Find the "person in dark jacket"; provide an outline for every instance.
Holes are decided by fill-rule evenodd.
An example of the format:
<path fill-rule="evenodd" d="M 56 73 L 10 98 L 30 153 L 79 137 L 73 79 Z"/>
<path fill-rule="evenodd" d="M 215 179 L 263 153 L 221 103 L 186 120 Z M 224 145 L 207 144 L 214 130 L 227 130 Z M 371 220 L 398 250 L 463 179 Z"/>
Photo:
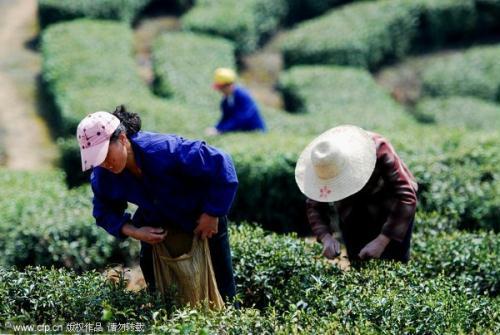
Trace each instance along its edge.
<path fill-rule="evenodd" d="M 235 83 L 236 79 L 236 74 L 233 70 L 226 68 L 220 68 L 215 71 L 214 78 L 214 88 L 221 92 L 224 97 L 220 106 L 222 113 L 222 117 L 216 126 L 206 130 L 206 134 L 210 136 L 229 132 L 244 131 L 266 131 L 266 126 L 258 107 L 248 91 Z"/>
<path fill-rule="evenodd" d="M 350 260 L 378 258 L 407 262 L 410 256 L 410 244 L 417 201 L 417 184 L 413 176 L 387 139 L 378 134 L 353 126 L 339 126 L 324 133 L 312 141 L 301 154 L 296 166 L 296 181 L 301 191 L 307 196 L 306 205 L 308 219 L 314 233 L 323 246 L 323 255 L 331 260 L 340 254 L 340 244 L 332 235 L 335 226 L 339 227 Z"/>
<path fill-rule="evenodd" d="M 141 131 L 141 120 L 137 114 L 128 112 L 123 106 L 118 106 L 114 113 L 98 112 L 89 115 L 80 122 L 77 131 L 77 138 L 80 146 L 82 170 L 92 169 L 91 186 L 94 194 L 93 201 L 93 215 L 98 225 L 114 236 L 120 239 L 131 237 L 141 241 L 140 265 L 150 290 L 155 291 L 152 252 L 152 245 L 163 241 L 168 232 L 161 228 L 167 225 L 188 233 L 194 232 L 204 238 L 209 238 L 209 246 L 219 293 L 226 299 L 235 297 L 235 285 L 232 267 L 226 216 L 231 206 L 237 190 L 238 180 L 231 157 L 222 151 L 208 145 L 202 141 L 193 141 L 174 135 Z M 138 206 L 133 217 L 125 211 L 129 202 Z"/>

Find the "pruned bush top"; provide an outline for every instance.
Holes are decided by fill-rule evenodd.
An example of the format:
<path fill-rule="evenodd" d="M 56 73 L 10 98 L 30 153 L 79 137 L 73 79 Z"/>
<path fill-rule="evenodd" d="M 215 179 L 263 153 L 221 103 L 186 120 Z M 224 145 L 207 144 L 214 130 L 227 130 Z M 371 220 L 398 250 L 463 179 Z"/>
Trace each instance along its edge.
<path fill-rule="evenodd" d="M 500 105 L 494 104 L 487 101 L 471 97 L 450 96 L 445 98 L 427 98 L 420 101 L 416 107 L 415 112 L 417 118 L 425 122 L 436 124 L 445 125 L 452 127 L 460 127 L 472 130 L 495 130 L 500 129 Z"/>
<path fill-rule="evenodd" d="M 441 57 L 431 60 L 422 75 L 423 93 L 432 96 L 470 96 L 492 101 L 500 101 L 500 62 L 498 61 L 500 57 L 500 46 L 482 46 L 472 48 L 464 52 Z"/>
<path fill-rule="evenodd" d="M 108 322 L 144 322 L 145 328 L 154 333 L 167 333 L 200 331 L 239 334 L 248 332 L 277 333 L 303 332 L 308 333 L 334 332 L 426 334 L 430 332 L 443 333 L 497 333 L 500 329 L 499 303 L 492 290 L 485 294 L 481 289 L 498 287 L 498 244 L 493 235 L 483 234 L 455 234 L 436 238 L 419 236 L 414 260 L 406 265 L 389 262 L 373 261 L 366 264 L 355 264 L 350 271 L 342 272 L 320 256 L 321 249 L 318 244 L 310 244 L 291 236 L 269 234 L 258 228 L 243 225 L 230 230 L 234 266 L 242 308 L 237 310 L 230 307 L 220 313 L 192 308 L 162 309 L 155 299 L 142 292 L 135 293 L 124 290 L 123 281 L 116 284 L 106 283 L 103 277 L 93 272 L 78 276 L 69 271 L 29 268 L 24 272 L 0 269 L 0 298 L 7 303 L 0 305 L 0 320 L 25 323 L 96 322 L 106 310 L 110 312 Z"/>
<path fill-rule="evenodd" d="M 311 133 L 319 133 L 324 130 L 317 126 L 326 124 L 330 127 L 343 124 L 352 124 L 368 129 L 385 131 L 415 124 L 414 120 L 398 105 L 390 97 L 373 79 L 370 73 L 365 70 L 345 67 L 311 66 L 297 66 L 284 73 L 280 76 L 279 85 L 284 97 L 286 107 L 288 111 L 307 113 L 311 119 L 317 120 L 316 124 L 312 126 Z M 303 126 L 307 126 L 306 122 Z"/>
<path fill-rule="evenodd" d="M 286 14 L 286 2 L 282 0 L 269 1 L 265 0 L 221 0 L 213 1 L 208 0 L 200 2 L 182 18 L 184 29 L 197 32 L 219 35 L 235 42 L 238 52 L 246 53 L 255 50 L 261 41 L 267 36 L 276 30 L 281 20 Z"/>
<path fill-rule="evenodd" d="M 400 58 L 408 52 L 412 41 L 416 35 L 418 24 L 418 7 L 410 2 L 386 0 L 382 1 L 355 3 L 331 11 L 320 18 L 304 22 L 288 33 L 284 39 L 282 50 L 286 66 L 298 64 L 325 64 L 348 65 L 372 69 L 378 66 L 388 58 Z"/>
<path fill-rule="evenodd" d="M 119 20 L 130 24 L 134 20 L 143 8 L 153 0 L 38 0 L 40 26 L 45 27 L 53 23 L 85 17 L 89 18 Z"/>
<path fill-rule="evenodd" d="M 159 95 L 172 98 L 199 108 L 212 109 L 212 113 L 218 114 L 221 95 L 212 88 L 213 74 L 216 68 L 221 67 L 235 68 L 234 47 L 232 43 L 222 38 L 183 32 L 167 33 L 160 36 L 155 42 L 153 48 L 153 66 L 155 74 L 155 90 Z"/>
<path fill-rule="evenodd" d="M 28 265 L 37 265 L 67 267 L 78 271 L 103 268 L 112 262 L 133 262 L 138 254 L 138 245 L 130 240 L 121 243 L 95 224 L 95 220 L 92 216 L 91 193 L 88 186 L 72 190 L 67 190 L 62 172 L 13 172 L 3 169 L 0 174 L 0 187 L 3 191 L 0 203 L 0 251 L 3 255 L 0 264 L 4 266 L 15 266 L 22 268 Z"/>

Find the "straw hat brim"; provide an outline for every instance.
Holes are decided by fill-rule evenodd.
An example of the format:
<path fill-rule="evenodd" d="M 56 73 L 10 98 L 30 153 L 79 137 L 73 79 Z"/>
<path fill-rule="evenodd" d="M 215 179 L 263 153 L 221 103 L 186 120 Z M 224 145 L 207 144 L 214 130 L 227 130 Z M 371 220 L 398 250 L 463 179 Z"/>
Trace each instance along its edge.
<path fill-rule="evenodd" d="M 296 164 L 295 175 L 296 182 L 301 192 L 311 199 L 320 202 L 332 202 L 341 200 L 360 191 L 366 185 L 374 170 L 376 162 L 376 146 L 372 137 L 365 131 L 359 127 L 348 125 L 333 128 L 323 133 L 316 138 L 303 150 Z M 331 141 L 337 147 L 342 149 L 345 154 L 345 159 L 339 173 L 336 177 L 329 179 L 322 179 L 317 176 L 311 158 L 311 153 L 316 144 L 323 141 Z"/>

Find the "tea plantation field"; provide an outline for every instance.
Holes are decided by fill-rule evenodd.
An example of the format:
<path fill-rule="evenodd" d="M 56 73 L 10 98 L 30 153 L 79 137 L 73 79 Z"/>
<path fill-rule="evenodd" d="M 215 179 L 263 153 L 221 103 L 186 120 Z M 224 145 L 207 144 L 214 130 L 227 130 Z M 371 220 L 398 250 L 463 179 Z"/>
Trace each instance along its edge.
<path fill-rule="evenodd" d="M 176 334 L 500 334 L 500 79 L 499 46 L 493 42 L 474 44 L 484 36 L 495 36 L 500 26 L 500 1 L 460 0 L 299 1 L 295 0 L 177 0 L 168 5 L 156 0 L 93 1 L 39 0 L 40 38 L 39 49 L 43 58 L 41 92 L 52 108 L 46 119 L 56 135 L 61 157 L 60 168 L 50 171 L 28 172 L 0 170 L 0 230 L 0 327 L 12 332 L 12 325 L 84 323 L 138 323 L 144 332 Z M 241 182 L 230 216 L 230 236 L 240 309 L 229 306 L 223 311 L 177 306 L 172 301 L 165 304 L 145 291 L 128 291 L 123 278 L 110 282 L 99 272 L 115 263 L 134 264 L 138 258 L 138 241 L 116 240 L 94 224 L 88 175 L 80 173 L 80 157 L 74 134 L 80 118 L 96 110 L 112 110 L 121 103 L 140 114 L 145 130 L 179 134 L 191 138 L 202 138 L 232 155 Z M 294 169 L 299 153 L 318 134 L 339 124 L 354 124 L 380 133 L 389 138 L 419 182 L 419 201 L 412 244 L 412 260 L 407 264 L 377 261 L 355 264 L 345 272 L 321 257 L 321 246 L 302 238 L 311 233 L 305 218 L 305 199 L 295 184 Z M 269 131 L 263 134 L 239 133 L 204 138 L 203 130 L 218 121 L 220 97 L 210 88 L 213 69 L 223 66 L 239 68 L 243 56 L 259 50 L 278 30 L 283 34 L 278 48 L 285 64 L 275 85 L 285 101 L 283 110 L 261 105 Z M 373 76 L 378 69 L 420 52 L 433 52 L 461 42 L 459 52 L 435 58 L 421 74 L 422 97 L 412 106 L 398 104 Z M 179 15 L 181 30 L 161 32 L 151 46 L 153 83 L 150 87 L 139 77 L 134 51 L 134 31 L 136 23 L 156 7 Z"/>

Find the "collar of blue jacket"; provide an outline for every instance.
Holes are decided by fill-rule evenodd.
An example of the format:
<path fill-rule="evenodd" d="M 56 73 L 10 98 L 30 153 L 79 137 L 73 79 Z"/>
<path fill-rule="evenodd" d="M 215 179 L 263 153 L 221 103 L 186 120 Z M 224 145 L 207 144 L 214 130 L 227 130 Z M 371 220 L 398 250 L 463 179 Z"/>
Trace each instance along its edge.
<path fill-rule="evenodd" d="M 228 214 L 236 193 L 238 181 L 233 162 L 228 154 L 201 141 L 188 140 L 176 135 L 147 132 L 139 132 L 130 138 L 136 160 L 143 173 L 142 178 L 137 178 L 126 169 L 118 175 L 100 167 L 94 168 L 91 175 L 91 186 L 94 193 L 93 202 L 93 214 L 97 224 L 116 237 L 124 238 L 121 229 L 124 224 L 131 221 L 137 226 L 161 226 L 166 224 L 175 225 L 184 230 L 190 232 L 196 227 L 197 220 L 202 213 L 220 217 Z M 126 211 L 128 203 L 136 204 L 138 208 L 133 219 Z"/>

